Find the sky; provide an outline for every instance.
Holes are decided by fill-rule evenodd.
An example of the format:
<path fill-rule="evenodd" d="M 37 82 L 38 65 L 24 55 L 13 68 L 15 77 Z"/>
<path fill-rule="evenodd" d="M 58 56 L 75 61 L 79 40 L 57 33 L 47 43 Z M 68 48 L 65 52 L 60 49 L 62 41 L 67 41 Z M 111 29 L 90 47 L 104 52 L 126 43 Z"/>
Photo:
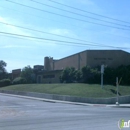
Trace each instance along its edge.
<path fill-rule="evenodd" d="M 130 0 L 67 0 L 10 0 L 0 0 L 0 60 L 6 61 L 7 65 L 6 69 L 9 73 L 14 69 L 24 68 L 24 67 L 29 65 L 33 68 L 34 65 L 44 65 L 44 57 L 49 56 L 55 59 L 60 59 L 79 52 L 86 50 L 101 50 L 103 49 L 108 50 L 112 49 L 117 50 L 122 50 L 130 52 L 130 16 L 129 18 L 130 10 L 129 6 L 130 4 Z"/>

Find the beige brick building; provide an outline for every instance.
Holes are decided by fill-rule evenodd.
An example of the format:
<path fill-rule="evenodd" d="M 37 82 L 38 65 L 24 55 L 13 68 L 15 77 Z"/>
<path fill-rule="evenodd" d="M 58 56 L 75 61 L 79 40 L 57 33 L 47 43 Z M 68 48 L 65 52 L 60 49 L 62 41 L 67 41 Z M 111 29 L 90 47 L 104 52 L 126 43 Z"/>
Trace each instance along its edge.
<path fill-rule="evenodd" d="M 44 62 L 44 66 L 45 70 L 51 71 L 52 70 L 61 70 L 67 67 L 75 67 L 77 69 L 81 69 L 82 67 L 87 65 L 93 67 L 99 66 L 103 64 L 109 67 L 116 67 L 122 65 L 129 65 L 130 63 L 130 53 L 120 50 L 88 50 L 81 52 L 64 58 L 57 60 L 55 60 L 51 57 L 45 57 Z"/>
<path fill-rule="evenodd" d="M 61 71 L 67 67 L 74 67 L 74 68 L 79 70 L 83 67 L 87 65 L 92 67 L 101 66 L 103 64 L 109 67 L 117 67 L 121 65 L 130 65 L 130 53 L 120 50 L 86 50 L 84 51 L 70 56 L 57 60 L 53 59 L 52 57 L 45 57 L 44 60 L 44 69 L 43 73 L 38 75 L 40 80 L 39 81 L 39 82 L 48 83 L 52 83 L 50 82 L 56 83 L 60 81 L 59 78 Z M 38 77 L 37 78 L 38 80 Z"/>

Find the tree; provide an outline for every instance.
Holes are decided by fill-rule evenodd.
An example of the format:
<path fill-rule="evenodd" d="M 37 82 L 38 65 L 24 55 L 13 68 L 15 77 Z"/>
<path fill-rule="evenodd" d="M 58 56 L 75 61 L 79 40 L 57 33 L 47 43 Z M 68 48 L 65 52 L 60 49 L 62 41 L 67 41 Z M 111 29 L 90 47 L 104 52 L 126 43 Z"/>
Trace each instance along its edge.
<path fill-rule="evenodd" d="M 130 85 L 130 65 L 126 66 L 122 65 L 116 68 L 108 68 L 110 67 L 105 68 L 104 75 L 104 83 L 107 84 L 113 84 L 115 87 L 116 83 L 116 77 L 118 77 L 120 82 L 120 85 Z"/>
<path fill-rule="evenodd" d="M 7 64 L 5 64 L 7 63 L 2 60 L 0 60 L 0 80 L 4 79 L 5 77 L 6 79 L 7 73 L 5 68 Z"/>
<path fill-rule="evenodd" d="M 64 69 L 60 77 L 61 82 L 71 83 L 75 81 L 76 81 L 76 71 L 74 67 L 68 68 L 70 67 L 68 67 Z"/>
<path fill-rule="evenodd" d="M 82 77 L 82 81 L 85 83 L 87 83 L 89 79 L 91 76 L 91 68 L 88 66 L 86 66 L 81 69 Z"/>
<path fill-rule="evenodd" d="M 0 80 L 0 87 L 2 87 L 10 85 L 11 83 L 10 79 L 2 79 L 4 80 Z"/>
<path fill-rule="evenodd" d="M 68 66 L 66 69 L 64 69 L 60 77 L 61 82 L 71 83 L 75 82 L 90 83 L 100 83 L 100 71 L 99 73 L 98 69 L 94 68 L 95 69 L 90 68 L 92 67 L 86 66 L 84 67 L 80 70 L 75 70 L 75 68 L 73 67 L 69 68 Z"/>
<path fill-rule="evenodd" d="M 82 74 L 80 70 L 77 70 L 75 76 L 77 82 L 82 82 Z"/>
<path fill-rule="evenodd" d="M 99 83 L 100 81 L 100 71 L 99 73 L 98 69 L 89 67 L 90 66 L 86 66 L 82 68 L 81 71 L 81 78 L 83 83 Z"/>
<path fill-rule="evenodd" d="M 35 81 L 34 73 L 32 68 L 29 66 L 23 68 L 21 73 L 21 77 L 26 79 L 27 83 L 34 83 Z"/>
<path fill-rule="evenodd" d="M 6 72 L 6 69 L 5 68 L 7 64 L 2 60 L 0 60 L 0 71 L 5 72 Z"/>

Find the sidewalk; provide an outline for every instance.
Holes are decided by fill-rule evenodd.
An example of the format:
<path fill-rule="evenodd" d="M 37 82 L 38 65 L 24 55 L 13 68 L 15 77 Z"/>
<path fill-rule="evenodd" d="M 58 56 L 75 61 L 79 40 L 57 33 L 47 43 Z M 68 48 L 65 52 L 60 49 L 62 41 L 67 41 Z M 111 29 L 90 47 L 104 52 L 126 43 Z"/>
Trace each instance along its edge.
<path fill-rule="evenodd" d="M 130 108 L 130 104 L 120 104 L 118 105 L 114 104 L 116 105 L 113 104 L 111 105 L 107 105 L 107 107 L 111 107 L 120 108 Z"/>
<path fill-rule="evenodd" d="M 88 106 L 99 107 L 105 107 L 120 108 L 130 108 L 130 104 L 122 104 L 118 105 L 114 104 L 106 105 L 108 104 L 93 104 L 87 103 L 73 102 L 66 101 L 54 100 L 42 98 L 31 97 L 27 96 L 16 95 L 10 94 L 0 93 L 2 95 L 15 97 L 28 99 L 35 100 L 44 101 L 44 102 L 59 103 L 69 104 L 76 105 Z"/>

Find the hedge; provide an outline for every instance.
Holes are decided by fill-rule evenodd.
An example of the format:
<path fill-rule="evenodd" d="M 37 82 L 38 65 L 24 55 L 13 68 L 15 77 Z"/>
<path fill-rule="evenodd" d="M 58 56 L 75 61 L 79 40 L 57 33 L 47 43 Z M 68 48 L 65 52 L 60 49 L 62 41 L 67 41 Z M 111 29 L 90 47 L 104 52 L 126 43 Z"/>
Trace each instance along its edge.
<path fill-rule="evenodd" d="M 2 79 L 4 80 L 0 80 L 0 87 L 2 87 L 10 85 L 11 83 L 10 79 Z"/>
<path fill-rule="evenodd" d="M 13 84 L 23 84 L 27 83 L 26 79 L 21 77 L 18 77 L 14 79 L 12 83 Z"/>

